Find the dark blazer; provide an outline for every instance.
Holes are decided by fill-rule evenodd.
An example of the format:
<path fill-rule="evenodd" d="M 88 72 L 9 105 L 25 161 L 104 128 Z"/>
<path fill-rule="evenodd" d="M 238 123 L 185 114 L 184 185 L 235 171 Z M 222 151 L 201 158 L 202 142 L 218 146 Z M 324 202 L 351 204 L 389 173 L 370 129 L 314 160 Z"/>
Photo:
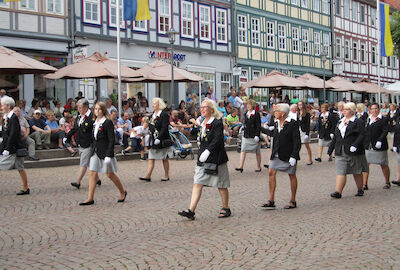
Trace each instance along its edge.
<path fill-rule="evenodd" d="M 210 151 L 210 155 L 206 161 L 206 163 L 211 163 L 219 165 L 226 163 L 228 159 L 224 145 L 223 124 L 221 119 L 214 119 L 209 129 L 206 129 L 205 136 L 200 138 L 200 147 L 198 152 L 198 156 L 197 165 L 201 166 L 204 164 L 199 161 L 200 156 L 206 149 Z M 201 132 L 200 135 L 201 137 Z"/>
<path fill-rule="evenodd" d="M 169 117 L 168 113 L 164 110 L 163 110 L 158 118 L 157 117 L 153 124 L 151 117 L 149 126 L 151 142 L 150 141 L 151 148 L 158 149 L 165 148 L 170 146 L 172 145 L 168 145 L 163 147 L 163 142 L 164 144 L 172 139 L 170 139 L 168 128 L 169 126 Z M 160 144 L 156 145 L 153 144 L 156 139 L 160 139 Z M 158 137 L 155 137 L 156 130 L 158 133 Z"/>
<path fill-rule="evenodd" d="M 111 120 L 107 119 L 106 119 L 104 123 L 100 126 L 97 135 L 97 139 L 94 138 L 94 128 L 92 133 L 93 139 L 94 151 L 100 159 L 104 159 L 106 157 L 114 157 L 114 145 L 115 135 L 114 126 Z"/>
<path fill-rule="evenodd" d="M 399 152 L 400 150 L 400 118 L 397 118 L 393 129 L 394 135 L 393 143 L 393 147 L 397 147 Z"/>
<path fill-rule="evenodd" d="M 389 110 L 388 118 L 389 132 L 394 132 L 396 123 L 398 118 L 399 118 L 399 109 L 396 109 L 396 112 L 392 115 L 394 116 L 391 116 L 391 112 Z"/>
<path fill-rule="evenodd" d="M 364 112 L 360 117 L 359 114 L 356 114 L 356 117 L 363 120 L 365 124 L 366 122 L 367 124 L 368 117 L 368 113 L 366 112 Z"/>
<path fill-rule="evenodd" d="M 381 119 L 377 118 L 378 121 L 374 122 L 375 123 L 370 124 L 370 118 L 368 118 L 366 127 L 365 131 L 364 144 L 364 148 L 369 150 L 370 146 L 373 150 L 380 151 L 384 151 L 388 150 L 388 145 L 387 136 L 389 128 L 388 122 L 388 118 L 386 117 L 382 117 Z M 381 149 L 376 149 L 375 145 L 378 140 L 382 143 Z"/>
<path fill-rule="evenodd" d="M 299 127 L 300 125 L 301 131 L 306 133 L 306 135 L 309 135 L 310 131 L 310 121 L 311 117 L 310 113 L 307 112 L 305 116 L 300 116 L 299 114 L 298 123 Z"/>
<path fill-rule="evenodd" d="M 345 134 L 344 139 L 341 135 L 339 128 L 338 129 L 339 123 L 335 129 L 334 136 L 328 150 L 328 155 L 332 154 L 333 150 L 335 150 L 335 155 L 338 156 L 344 155 L 343 154 L 342 148 L 344 148 L 344 153 L 350 156 L 364 155 L 365 151 L 364 150 L 364 145 L 365 125 L 362 119 L 355 118 L 355 121 L 349 121 Z M 353 146 L 357 148 L 356 152 L 350 152 L 350 147 Z"/>
<path fill-rule="evenodd" d="M 321 139 L 327 140 L 331 140 L 330 134 L 333 134 L 337 123 L 339 119 L 338 114 L 330 112 L 328 117 L 326 123 L 323 121 L 322 112 L 318 118 L 318 124 L 319 122 L 318 128 L 319 126 L 318 132 L 320 140 Z"/>
<path fill-rule="evenodd" d="M 93 122 L 94 124 L 93 116 L 93 112 L 91 112 L 89 116 L 85 119 L 81 125 L 79 127 L 79 122 L 82 116 L 80 115 L 78 116 L 76 120 L 73 128 L 66 134 L 67 142 L 70 142 L 72 136 L 76 133 L 77 135 L 76 140 L 78 145 L 82 147 L 82 148 L 86 148 L 90 147 L 93 143 Z"/>
<path fill-rule="evenodd" d="M 245 113 L 244 130 L 244 137 L 247 138 L 253 138 L 257 136 L 259 137 L 260 136 L 261 126 L 261 121 L 260 114 L 257 112 L 254 113 L 254 115 L 250 116 L 250 118 L 247 117 L 247 112 Z"/>
<path fill-rule="evenodd" d="M 291 119 L 290 122 L 285 122 L 280 132 L 278 132 L 278 123 L 274 122 L 275 128 L 273 131 L 269 131 L 271 137 L 273 137 L 271 159 L 275 158 L 276 154 L 278 154 L 280 160 L 288 162 L 291 157 L 295 158 L 296 160 L 300 160 L 299 151 L 300 153 L 301 145 L 299 127 L 296 120 Z"/>
<path fill-rule="evenodd" d="M 18 148 L 19 149 L 23 148 L 21 140 L 21 136 L 20 125 L 18 117 L 14 114 L 7 121 L 7 125 L 3 118 L 3 130 L 2 132 L 3 140 L 0 146 L 0 155 L 5 150 L 9 151 L 11 155 L 12 154 L 15 154 Z"/>

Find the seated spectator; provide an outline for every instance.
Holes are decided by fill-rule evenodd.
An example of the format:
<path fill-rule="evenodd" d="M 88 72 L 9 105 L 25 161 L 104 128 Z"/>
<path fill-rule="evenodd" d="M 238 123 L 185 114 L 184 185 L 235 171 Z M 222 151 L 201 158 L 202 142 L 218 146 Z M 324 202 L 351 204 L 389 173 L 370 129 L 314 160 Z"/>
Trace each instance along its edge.
<path fill-rule="evenodd" d="M 119 133 L 118 128 L 118 117 L 117 119 L 118 113 L 116 109 L 112 109 L 110 115 L 110 119 L 114 125 L 114 127 L 116 138 L 116 143 L 118 143 L 122 137 L 122 134 Z"/>
<path fill-rule="evenodd" d="M 224 108 L 224 103 L 225 102 L 221 101 L 218 103 L 218 108 L 217 106 L 218 112 L 219 110 L 222 114 L 222 117 L 227 117 L 227 112 L 225 106 Z"/>
<path fill-rule="evenodd" d="M 60 127 L 55 119 L 55 115 L 53 111 L 51 111 L 51 110 L 46 112 L 46 118 L 47 116 L 46 125 L 51 128 L 50 129 L 51 131 L 50 140 L 55 142 L 58 143 L 58 147 L 59 149 L 63 149 L 63 140 L 65 137 L 65 131 Z M 75 152 L 70 145 L 66 145 L 67 150 L 71 153 L 71 156 L 75 156 L 76 154 Z"/>
<path fill-rule="evenodd" d="M 73 99 L 74 98 L 69 98 L 67 101 L 66 105 L 64 107 L 65 110 L 70 110 L 71 109 L 70 105 Z"/>
<path fill-rule="evenodd" d="M 135 151 L 140 151 L 141 160 L 146 160 L 145 156 L 144 155 L 144 151 L 148 151 L 149 142 L 150 138 L 149 125 L 149 119 L 148 117 L 144 117 L 140 126 L 137 126 L 131 129 L 131 136 L 130 134 L 131 142 L 131 146 L 128 147 L 124 149 L 121 153 L 124 155 L 128 152 L 132 150 Z"/>
<path fill-rule="evenodd" d="M 79 90 L 78 95 L 75 99 L 77 101 L 78 101 L 83 98 L 84 98 L 83 95 L 82 91 L 80 91 Z"/>
<path fill-rule="evenodd" d="M 66 116 L 65 115 L 64 123 L 62 126 L 60 125 L 63 129 L 66 134 L 68 134 L 68 133 L 74 126 L 76 118 L 75 118 L 71 115 L 68 112 Z M 72 144 L 75 148 L 77 145 L 76 140 L 77 134 L 75 133 L 71 138 L 71 146 Z"/>
<path fill-rule="evenodd" d="M 21 110 L 17 105 L 13 110 L 14 112 L 17 116 L 18 117 L 21 129 L 21 134 L 22 138 L 21 139 L 22 143 L 26 145 L 28 150 L 28 159 L 32 161 L 37 161 L 40 159 L 35 156 L 35 141 L 31 138 L 29 136 L 30 131 L 30 127 L 27 121 L 21 114 Z"/>
<path fill-rule="evenodd" d="M 227 115 L 231 114 L 233 109 L 233 104 L 230 102 L 228 102 L 226 107 L 225 107 Z"/>
<path fill-rule="evenodd" d="M 110 98 L 107 98 L 106 101 L 106 105 L 108 113 L 111 115 L 112 110 L 113 110 L 117 111 L 116 107 L 113 106 L 112 101 Z"/>
<path fill-rule="evenodd" d="M 177 110 L 173 110 L 170 117 L 170 124 L 173 128 L 177 129 L 183 133 L 184 133 L 185 136 L 189 136 L 190 134 L 190 128 L 194 127 L 193 126 L 192 124 L 183 124 L 181 120 L 178 118 L 179 114 Z"/>
<path fill-rule="evenodd" d="M 211 93 L 209 92 L 208 91 L 205 95 L 205 101 L 207 99 L 211 99 Z"/>
<path fill-rule="evenodd" d="M 20 108 L 19 112 L 21 116 L 21 117 L 26 118 L 27 116 L 27 112 L 25 110 L 26 101 L 22 100 L 18 100 L 16 103 L 16 106 Z"/>
<path fill-rule="evenodd" d="M 179 111 L 186 111 L 186 104 L 184 100 L 181 100 L 181 101 L 177 109 Z"/>
<path fill-rule="evenodd" d="M 49 102 L 47 101 L 43 101 L 42 104 L 42 109 L 41 107 L 42 114 L 46 114 L 46 112 L 51 110 L 51 106 Z"/>
<path fill-rule="evenodd" d="M 34 98 L 32 101 L 32 106 L 28 113 L 27 114 L 28 119 L 31 119 L 32 118 L 34 113 L 37 111 L 39 111 L 41 115 L 42 113 L 42 112 L 39 106 L 40 103 L 38 99 Z"/>
<path fill-rule="evenodd" d="M 232 132 L 232 136 L 237 136 L 239 130 L 242 126 L 242 123 L 239 121 L 238 112 L 237 108 L 233 108 L 232 111 L 232 113 L 227 116 L 227 125 L 231 128 Z"/>
<path fill-rule="evenodd" d="M 35 141 L 36 149 L 43 149 L 43 144 L 46 149 L 50 149 L 50 138 L 51 130 L 50 128 L 41 117 L 41 110 L 37 110 L 33 112 L 33 118 L 29 120 L 30 130 L 30 138 L 34 139 Z"/>
<path fill-rule="evenodd" d="M 232 131 L 227 124 L 227 118 L 225 117 L 221 118 L 223 119 L 223 124 L 224 132 L 223 130 L 224 137 L 224 141 L 228 144 L 230 144 L 230 142 L 232 138 Z"/>
<path fill-rule="evenodd" d="M 132 118 L 134 115 L 133 111 L 132 110 L 129 106 L 129 102 L 127 101 L 123 101 L 122 104 L 122 113 L 126 113 L 128 114 L 128 118 Z"/>
<path fill-rule="evenodd" d="M 60 120 L 63 116 L 64 109 L 61 105 L 61 102 L 58 100 L 55 101 L 55 106 L 54 111 L 56 119 Z"/>
<path fill-rule="evenodd" d="M 77 117 L 79 113 L 78 112 L 78 108 L 75 100 L 72 100 L 70 104 L 70 109 L 69 109 L 71 114 L 73 117 Z"/>
<path fill-rule="evenodd" d="M 64 110 L 62 114 L 62 118 L 59 120 L 59 124 L 63 129 L 66 121 L 66 117 L 68 116 L 71 116 L 72 118 L 72 116 L 69 110 Z"/>
<path fill-rule="evenodd" d="M 122 117 L 119 118 L 117 124 L 117 130 L 120 135 L 119 139 L 119 143 L 125 147 L 123 148 L 127 148 L 128 146 L 128 139 L 130 136 L 130 131 L 132 128 L 132 123 L 129 119 L 129 117 L 128 113 L 124 113 L 123 112 Z"/>

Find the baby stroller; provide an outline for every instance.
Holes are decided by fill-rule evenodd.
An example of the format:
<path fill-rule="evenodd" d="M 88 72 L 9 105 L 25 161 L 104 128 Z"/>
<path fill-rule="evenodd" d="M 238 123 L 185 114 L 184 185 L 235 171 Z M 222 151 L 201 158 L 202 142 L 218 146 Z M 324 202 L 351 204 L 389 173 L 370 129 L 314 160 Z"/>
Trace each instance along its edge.
<path fill-rule="evenodd" d="M 176 129 L 172 128 L 169 129 L 169 134 L 171 139 L 173 143 L 172 148 L 173 146 L 173 153 L 177 160 L 179 156 L 180 158 L 185 159 L 190 153 L 192 161 L 194 159 L 194 155 L 192 147 L 192 145 L 185 135 L 183 133 Z"/>

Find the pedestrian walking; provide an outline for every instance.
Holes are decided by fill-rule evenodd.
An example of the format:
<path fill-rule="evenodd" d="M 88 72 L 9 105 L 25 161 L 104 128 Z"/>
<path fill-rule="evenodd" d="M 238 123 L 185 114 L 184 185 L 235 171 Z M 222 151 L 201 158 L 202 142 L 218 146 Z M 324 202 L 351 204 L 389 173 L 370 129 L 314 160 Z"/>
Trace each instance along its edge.
<path fill-rule="evenodd" d="M 2 133 L 3 140 L 0 146 L 0 170 L 6 170 L 17 169 L 20 175 L 22 182 L 22 190 L 17 193 L 17 195 L 26 195 L 30 194 L 30 190 L 28 186 L 28 181 L 26 172 L 24 169 L 24 158 L 27 154 L 27 151 L 24 147 L 21 140 L 21 130 L 19 120 L 17 116 L 13 111 L 15 105 L 15 101 L 10 97 L 4 95 L 1 99 L 1 109 L 3 114 Z"/>
<path fill-rule="evenodd" d="M 172 142 L 169 135 L 169 116 L 166 111 L 165 113 L 166 105 L 162 99 L 158 98 L 154 98 L 152 101 L 152 106 L 154 111 L 151 117 L 149 126 L 150 134 L 150 147 L 148 157 L 148 165 L 146 175 L 143 177 L 139 177 L 139 180 L 150 182 L 155 163 L 155 160 L 162 160 L 163 164 L 164 172 L 164 176 L 160 181 L 169 181 L 169 161 L 168 159 L 173 157 Z"/>
<path fill-rule="evenodd" d="M 368 117 L 368 113 L 366 112 L 366 108 L 364 104 L 362 103 L 358 103 L 357 106 L 357 110 L 356 117 L 363 120 L 366 124 Z"/>
<path fill-rule="evenodd" d="M 393 180 L 392 183 L 398 186 L 400 186 L 400 118 L 398 117 L 396 117 L 394 121 L 393 132 L 394 132 L 393 147 L 393 153 L 394 151 L 397 155 L 397 180 Z"/>
<path fill-rule="evenodd" d="M 335 129 L 333 138 L 328 151 L 328 155 L 331 155 L 335 149 L 336 165 L 336 191 L 330 196 L 338 199 L 342 197 L 342 192 L 346 183 L 346 177 L 348 174 L 352 174 L 356 183 L 357 189 L 355 196 L 364 196 L 363 185 L 363 180 L 362 173 L 368 171 L 368 167 L 365 156 L 364 145 L 364 141 L 365 127 L 363 119 L 359 119 L 355 116 L 356 110 L 356 105 L 351 102 L 343 104 L 343 117 L 338 123 Z"/>
<path fill-rule="evenodd" d="M 120 193 L 120 196 L 117 202 L 120 203 L 124 202 L 127 195 L 127 191 L 123 187 L 122 183 L 116 173 L 117 171 L 117 161 L 114 155 L 114 150 L 115 134 L 113 122 L 109 119 L 109 115 L 107 109 L 106 104 L 102 102 L 97 102 L 94 107 L 94 114 L 96 118 L 93 124 L 93 155 L 91 156 L 89 165 L 90 173 L 88 199 L 85 201 L 80 203 L 79 205 L 84 206 L 94 204 L 94 195 L 99 173 L 106 173 L 118 189 Z"/>
<path fill-rule="evenodd" d="M 391 188 L 390 179 L 390 171 L 388 159 L 388 145 L 387 136 L 389 128 L 389 124 L 388 117 L 383 117 L 380 113 L 379 105 L 377 103 L 373 103 L 370 107 L 370 115 L 368 118 L 365 133 L 364 142 L 365 154 L 368 165 L 371 164 L 377 164 L 381 166 L 381 169 L 385 179 L 385 184 L 382 188 L 387 189 Z M 368 172 L 363 173 L 364 190 L 368 190 Z"/>
<path fill-rule="evenodd" d="M 306 165 L 311 165 L 313 164 L 312 159 L 312 153 L 309 143 L 310 145 L 310 132 L 311 116 L 306 105 L 303 101 L 299 101 L 297 105 L 298 105 L 298 121 L 300 133 L 301 143 L 305 145 L 308 155 L 309 161 Z"/>
<path fill-rule="evenodd" d="M 227 165 L 228 159 L 225 149 L 224 144 L 223 125 L 220 114 L 215 103 L 211 100 L 204 100 L 201 105 L 201 114 L 204 118 L 200 127 L 200 143 L 197 162 L 195 169 L 194 182 L 189 210 L 177 212 L 178 214 L 193 220 L 195 219 L 195 211 L 201 196 L 202 192 L 204 186 L 218 188 L 222 201 L 222 208 L 218 217 L 223 218 L 231 216 L 231 211 L 229 205 L 229 194 L 228 189 L 230 186 L 229 174 Z"/>
<path fill-rule="evenodd" d="M 318 143 L 319 147 L 318 156 L 315 160 L 319 162 L 322 162 L 322 158 L 323 148 L 325 147 L 329 147 L 329 146 L 334 135 L 334 131 L 339 118 L 338 119 L 338 114 L 334 113 L 328 111 L 328 104 L 322 104 L 321 107 L 321 113 L 318 118 Z M 332 161 L 332 157 L 330 154 L 328 161 Z"/>
<path fill-rule="evenodd" d="M 254 172 L 261 172 L 261 166 L 260 139 L 261 123 L 260 114 L 255 111 L 256 103 L 254 100 L 247 100 L 247 111 L 245 114 L 244 125 L 243 130 L 244 128 L 244 134 L 242 139 L 240 159 L 240 166 L 234 169 L 242 173 L 246 156 L 246 153 L 255 153 L 257 162 L 257 168 Z"/>
<path fill-rule="evenodd" d="M 300 158 L 299 154 L 301 146 L 300 134 L 298 125 L 295 120 L 289 117 L 289 105 L 285 103 L 279 103 L 275 108 L 275 126 L 270 132 L 273 138 L 272 149 L 269 168 L 269 200 L 261 207 L 270 208 L 275 208 L 275 200 L 276 178 L 277 172 L 280 171 L 288 174 L 290 180 L 291 196 L 289 203 L 283 208 L 288 209 L 297 208 L 296 196 L 297 188 L 297 175 L 296 177 L 297 162 Z"/>

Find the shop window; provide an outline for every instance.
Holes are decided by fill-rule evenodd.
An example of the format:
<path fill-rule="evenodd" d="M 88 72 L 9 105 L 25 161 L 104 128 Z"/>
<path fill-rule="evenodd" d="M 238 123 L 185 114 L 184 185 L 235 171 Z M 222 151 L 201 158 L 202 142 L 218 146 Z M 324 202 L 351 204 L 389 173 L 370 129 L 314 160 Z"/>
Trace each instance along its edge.
<path fill-rule="evenodd" d="M 299 28 L 297 27 L 292 27 L 292 48 L 293 52 L 297 52 L 298 54 L 299 50 Z"/>
<path fill-rule="evenodd" d="M 275 35 L 274 32 L 274 22 L 267 22 L 267 48 L 275 49 L 274 42 Z"/>
<path fill-rule="evenodd" d="M 252 45 L 255 46 L 260 46 L 260 20 L 256 18 L 252 18 L 251 21 L 251 29 Z"/>
<path fill-rule="evenodd" d="M 227 32 L 227 10 L 225 9 L 219 8 L 215 8 L 216 12 L 217 20 L 216 24 L 217 34 L 217 43 L 225 43 L 225 45 L 228 41 Z"/>
<path fill-rule="evenodd" d="M 134 32 L 135 31 L 142 32 L 148 32 L 148 21 L 144 20 L 142 21 L 135 21 L 132 23 L 133 27 Z"/>
<path fill-rule="evenodd" d="M 285 51 L 286 49 L 286 25 L 280 24 L 278 24 L 278 41 L 279 49 Z"/>
<path fill-rule="evenodd" d="M 308 54 L 310 53 L 309 42 L 309 30 L 307 29 L 302 29 L 302 44 L 303 52 L 304 54 Z"/>
<path fill-rule="evenodd" d="M 24 10 L 34 11 L 38 11 L 38 0 L 22 0 L 20 1 L 19 2 L 19 9 Z"/>
<path fill-rule="evenodd" d="M 100 0 L 84 0 L 83 2 L 83 6 L 84 22 L 89 23 L 97 24 L 101 24 L 100 19 L 101 10 L 100 7 Z"/>
<path fill-rule="evenodd" d="M 167 34 L 168 31 L 170 27 L 171 8 L 170 7 L 171 5 L 170 0 L 158 0 L 158 32 L 161 34 Z"/>
<path fill-rule="evenodd" d="M 193 2 L 183 1 L 181 3 L 181 30 L 182 28 L 181 36 L 185 38 L 192 38 L 194 37 L 193 24 Z"/>
<path fill-rule="evenodd" d="M 222 98 L 228 95 L 230 88 L 230 75 L 232 74 L 226 73 L 222 73 L 221 76 L 221 96 Z"/>
<path fill-rule="evenodd" d="M 117 18 L 116 13 L 117 11 L 116 0 L 109 0 L 109 22 L 108 22 L 110 27 L 117 27 Z M 120 1 L 120 28 L 125 28 L 125 24 L 123 12 L 123 1 Z"/>
<path fill-rule="evenodd" d="M 211 21 L 210 10 L 210 6 L 200 5 L 199 6 L 199 22 L 200 28 L 199 39 L 203 41 L 211 41 L 211 32 L 210 34 L 211 26 Z"/>
<path fill-rule="evenodd" d="M 238 42 L 242 44 L 247 44 L 247 17 L 242 15 L 238 15 Z"/>
<path fill-rule="evenodd" d="M 202 100 L 205 96 L 205 95 L 210 87 L 213 87 L 215 92 L 215 75 L 214 73 L 196 72 L 192 72 L 204 78 L 204 81 L 200 82 L 192 82 L 186 83 L 186 87 L 187 91 L 186 95 L 188 96 L 190 94 L 194 94 L 199 97 L 199 92 L 201 92 L 201 94 Z"/>
<path fill-rule="evenodd" d="M 317 56 L 321 55 L 320 54 L 321 43 L 320 40 L 320 33 L 318 32 L 314 32 L 314 54 Z"/>
<path fill-rule="evenodd" d="M 47 13 L 50 13 L 55 14 L 64 15 L 64 4 L 65 6 L 64 0 L 46 0 L 46 9 Z"/>

